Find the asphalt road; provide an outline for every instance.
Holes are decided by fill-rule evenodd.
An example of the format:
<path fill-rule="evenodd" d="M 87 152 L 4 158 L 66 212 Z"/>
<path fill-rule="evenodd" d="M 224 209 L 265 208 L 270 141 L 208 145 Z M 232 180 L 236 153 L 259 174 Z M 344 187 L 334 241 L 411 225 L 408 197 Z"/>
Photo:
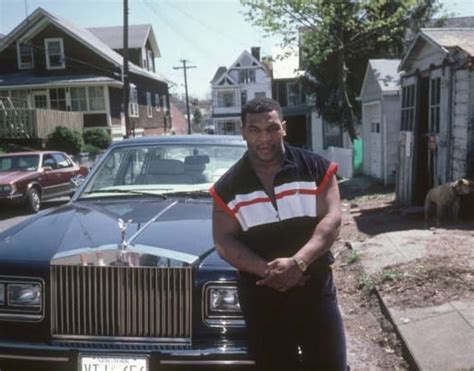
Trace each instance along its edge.
<path fill-rule="evenodd" d="M 33 213 L 29 213 L 20 206 L 10 206 L 0 205 L 0 232 L 1 232 L 30 217 L 34 215 Z M 43 203 L 41 209 L 42 210 L 53 207 L 56 207 L 69 201 L 69 197 L 62 197 L 60 198 L 54 199 Z"/>

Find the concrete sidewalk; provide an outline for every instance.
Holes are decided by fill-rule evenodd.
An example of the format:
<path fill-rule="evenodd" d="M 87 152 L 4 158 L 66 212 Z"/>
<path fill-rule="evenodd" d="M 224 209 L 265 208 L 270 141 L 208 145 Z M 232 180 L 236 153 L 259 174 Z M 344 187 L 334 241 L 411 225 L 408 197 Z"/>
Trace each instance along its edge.
<path fill-rule="evenodd" d="M 394 325 L 399 336 L 402 340 L 414 365 L 421 370 L 474 370 L 474 300 L 463 300 L 447 302 L 437 306 L 430 306 L 418 308 L 400 308 L 390 304 L 381 292 L 377 292 L 386 313 Z M 430 246 L 437 238 L 437 233 L 457 233 L 453 231 L 410 230 L 406 231 L 383 233 L 353 247 L 361 256 L 362 264 L 367 275 L 381 272 L 386 266 L 408 262 L 428 255 Z M 467 246 L 474 246 L 472 235 L 466 237 Z"/>

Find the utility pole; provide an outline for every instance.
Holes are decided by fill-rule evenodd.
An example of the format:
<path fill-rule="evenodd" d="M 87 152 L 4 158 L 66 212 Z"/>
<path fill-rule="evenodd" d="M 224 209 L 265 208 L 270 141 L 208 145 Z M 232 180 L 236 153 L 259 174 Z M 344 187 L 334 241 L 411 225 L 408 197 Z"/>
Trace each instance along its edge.
<path fill-rule="evenodd" d="M 129 74 L 128 61 L 129 61 L 128 46 L 128 0 L 123 0 L 123 13 L 124 17 L 123 38 L 123 73 L 122 77 L 123 87 L 123 109 L 124 117 L 125 121 L 126 133 L 125 137 L 128 138 L 132 135 L 132 131 L 130 122 L 129 109 L 129 100 L 130 96 L 129 83 Z"/>
<path fill-rule="evenodd" d="M 191 122 L 189 106 L 188 90 L 187 83 L 187 69 L 194 68 L 196 68 L 196 66 L 187 66 L 186 64 L 187 60 L 183 59 L 179 61 L 183 63 L 183 67 L 172 67 L 175 69 L 183 69 L 184 71 L 185 92 L 186 100 L 187 117 L 188 125 L 188 135 L 191 134 Z"/>

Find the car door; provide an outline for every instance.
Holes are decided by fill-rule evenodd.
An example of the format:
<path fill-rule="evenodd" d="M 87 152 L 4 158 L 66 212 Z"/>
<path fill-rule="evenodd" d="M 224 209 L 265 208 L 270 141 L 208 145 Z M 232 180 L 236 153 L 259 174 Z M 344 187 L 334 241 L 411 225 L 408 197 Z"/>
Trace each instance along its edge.
<path fill-rule="evenodd" d="M 58 169 L 57 169 L 60 179 L 60 183 L 58 187 L 58 191 L 57 191 L 59 195 L 69 195 L 71 192 L 70 179 L 78 173 L 78 168 L 74 164 L 65 154 L 61 153 L 53 153 L 52 155 L 54 159 L 57 164 Z"/>
<path fill-rule="evenodd" d="M 52 154 L 44 154 L 41 165 L 43 170 L 43 175 L 41 179 L 41 184 L 43 189 L 42 194 L 42 198 L 45 199 L 55 197 L 61 194 L 61 188 L 63 181 L 60 169 L 58 169 L 58 166 Z"/>

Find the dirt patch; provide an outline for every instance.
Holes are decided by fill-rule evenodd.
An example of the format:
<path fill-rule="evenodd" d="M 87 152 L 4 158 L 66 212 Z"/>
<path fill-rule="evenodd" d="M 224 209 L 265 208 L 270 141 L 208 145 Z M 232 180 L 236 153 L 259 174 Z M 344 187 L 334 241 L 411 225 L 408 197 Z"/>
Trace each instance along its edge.
<path fill-rule="evenodd" d="M 444 226 L 440 229 L 432 229 L 430 239 L 429 252 L 426 258 L 388 267 L 382 273 L 372 276 L 365 274 L 360 263 L 361 256 L 352 247 L 354 243 L 362 242 L 381 233 L 419 229 L 424 229 L 422 208 L 406 208 L 396 202 L 393 189 L 385 188 L 367 177 L 359 177 L 340 184 L 343 212 L 341 233 L 332 250 L 337 259 L 334 268 L 340 303 L 343 313 L 348 341 L 348 359 L 352 370 L 381 369 L 404 370 L 410 368 L 403 356 L 401 344 L 391 324 L 381 312 L 380 307 L 373 290 L 375 286 L 391 304 L 402 308 L 436 305 L 452 300 L 474 297 L 474 279 L 472 247 L 474 243 L 474 221 L 465 221 L 461 224 Z"/>

